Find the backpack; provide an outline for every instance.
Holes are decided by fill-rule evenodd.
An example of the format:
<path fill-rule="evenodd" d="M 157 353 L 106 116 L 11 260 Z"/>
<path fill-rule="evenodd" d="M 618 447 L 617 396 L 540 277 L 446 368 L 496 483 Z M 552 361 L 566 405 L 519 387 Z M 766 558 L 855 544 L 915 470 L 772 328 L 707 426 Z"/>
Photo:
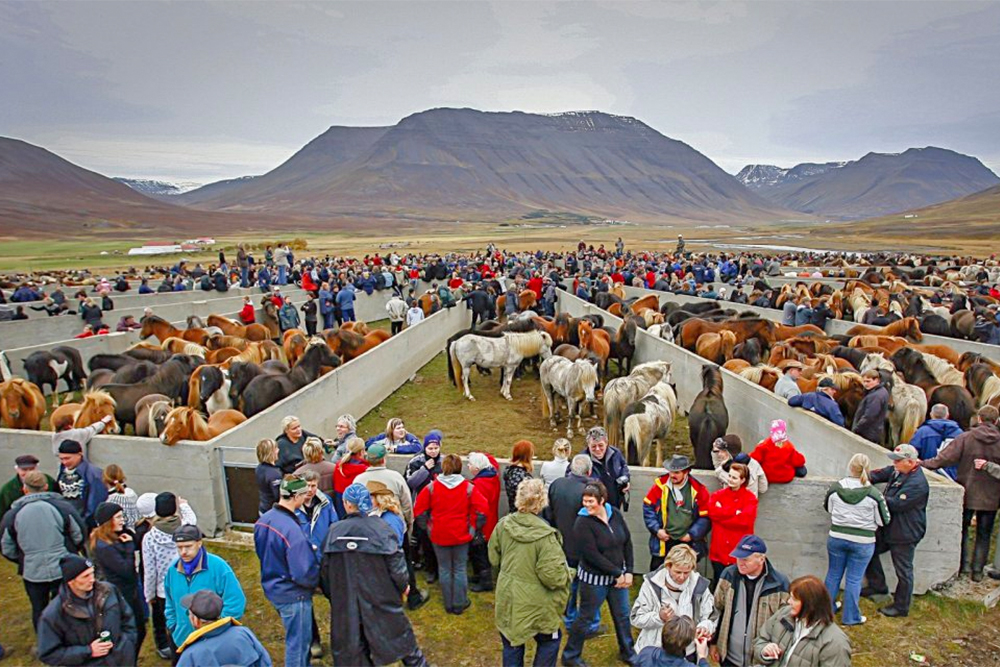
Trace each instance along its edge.
<path fill-rule="evenodd" d="M 431 531 L 432 523 L 430 515 L 430 508 L 427 511 L 415 519 L 416 524 L 429 535 Z M 472 510 L 471 497 L 474 490 L 473 486 L 470 482 L 466 481 L 467 497 L 469 504 L 469 509 L 470 515 Z M 432 480 L 427 487 L 430 498 L 431 504 L 433 500 L 433 491 L 436 480 Z M 471 521 L 469 521 L 469 534 L 475 539 L 478 532 L 474 527 Z"/>

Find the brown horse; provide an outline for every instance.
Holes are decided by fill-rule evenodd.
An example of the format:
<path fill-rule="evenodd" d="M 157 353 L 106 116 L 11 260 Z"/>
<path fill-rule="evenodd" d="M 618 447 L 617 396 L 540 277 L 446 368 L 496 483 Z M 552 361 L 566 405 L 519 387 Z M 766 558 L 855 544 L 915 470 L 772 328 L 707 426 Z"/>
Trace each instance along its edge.
<path fill-rule="evenodd" d="M 180 338 L 186 341 L 201 345 L 205 344 L 209 335 L 204 329 L 197 328 L 191 329 L 179 329 L 157 315 L 148 315 L 142 319 L 142 327 L 140 333 L 140 339 L 146 339 L 153 335 L 162 343 L 170 338 Z"/>
<path fill-rule="evenodd" d="M 47 408 L 44 396 L 37 385 L 21 378 L 13 378 L 0 384 L 0 417 L 7 428 L 37 430 L 45 413 Z"/>
<path fill-rule="evenodd" d="M 848 347 L 880 347 L 890 352 L 894 352 L 901 347 L 908 345 L 908 341 L 904 338 L 892 336 L 871 335 L 867 334 L 855 336 L 849 340 Z"/>
<path fill-rule="evenodd" d="M 525 289 L 520 292 L 518 296 L 518 311 L 522 312 L 533 309 L 537 303 L 537 296 L 533 290 Z M 497 319 L 503 319 L 506 311 L 506 293 L 499 295 L 496 303 Z"/>
<path fill-rule="evenodd" d="M 297 361 L 303 355 L 308 344 L 308 340 L 305 334 L 299 330 L 294 329 L 285 332 L 283 339 L 283 349 L 287 362 L 290 366 L 294 366 Z"/>
<path fill-rule="evenodd" d="M 753 367 L 750 363 L 742 359 L 731 359 L 723 364 L 723 368 L 737 374 L 744 370 Z"/>
<path fill-rule="evenodd" d="M 270 340 L 265 341 L 249 343 L 247 349 L 221 363 L 222 367 L 228 369 L 234 362 L 249 362 L 260 365 L 265 361 L 272 360 L 284 361 L 282 349 L 277 344 Z"/>
<path fill-rule="evenodd" d="M 623 304 L 616 302 L 609 305 L 607 309 L 607 312 L 617 317 L 622 317 L 622 310 Z"/>
<path fill-rule="evenodd" d="M 595 329 L 590 321 L 581 319 L 578 323 L 579 348 L 583 352 L 589 352 L 599 360 L 599 366 L 605 379 L 608 373 L 607 368 L 611 350 L 610 337 L 608 333 L 602 329 Z"/>
<path fill-rule="evenodd" d="M 243 423 L 247 418 L 237 410 L 228 409 L 217 412 L 211 416 L 207 422 L 201 414 L 196 409 L 189 407 L 178 407 L 170 411 L 167 415 L 163 431 L 160 435 L 161 442 L 167 445 L 173 445 L 182 440 L 207 441 Z"/>
<path fill-rule="evenodd" d="M 629 306 L 632 312 L 636 314 L 641 314 L 641 311 L 645 309 L 650 309 L 659 312 L 659 297 L 655 294 L 649 294 L 638 299 Z"/>
<path fill-rule="evenodd" d="M 363 336 L 368 334 L 371 331 L 367 323 L 360 321 L 355 321 L 351 322 L 345 322 L 340 328 L 346 331 L 352 331 Z M 290 365 L 292 365 L 290 361 Z"/>
<path fill-rule="evenodd" d="M 769 320 L 760 318 L 750 318 L 717 322 L 712 322 L 698 318 L 692 318 L 683 322 L 680 333 L 680 344 L 689 351 L 694 351 L 697 338 L 704 333 L 716 333 L 726 330 L 732 331 L 736 336 L 736 343 L 743 342 L 750 338 L 755 336 L 768 346 L 775 342 L 775 323 Z"/>
<path fill-rule="evenodd" d="M 270 332 L 267 326 L 255 323 L 244 325 L 223 316 L 212 314 L 207 317 L 207 325 L 217 327 L 223 331 L 225 335 L 239 337 L 248 341 L 259 342 L 270 338 Z"/>
<path fill-rule="evenodd" d="M 816 376 L 818 381 L 829 377 L 835 384 L 837 389 L 836 400 L 844 416 L 847 427 L 851 425 L 858 407 L 865 393 L 860 374 L 853 372 L 843 372 L 831 374 L 821 374 Z"/>
<path fill-rule="evenodd" d="M 696 342 L 695 350 L 698 355 L 717 364 L 721 364 L 733 358 L 733 349 L 736 343 L 736 335 L 730 331 L 722 331 L 717 333 L 706 333 L 701 335 Z"/>
<path fill-rule="evenodd" d="M 434 293 L 429 291 L 417 298 L 417 302 L 426 317 L 427 317 L 441 309 L 441 304 L 440 297 Z"/>
<path fill-rule="evenodd" d="M 95 390 L 85 393 L 83 403 L 67 403 L 55 409 L 50 416 L 50 429 L 54 429 L 67 415 L 73 417 L 73 428 L 82 428 L 93 425 L 107 416 L 111 416 L 112 420 L 105 429 L 104 433 L 120 433 L 120 428 L 115 418 L 116 400 L 106 391 Z"/>
<path fill-rule="evenodd" d="M 218 350 L 227 347 L 231 347 L 236 348 L 240 351 L 246 349 L 249 341 L 245 338 L 235 335 L 224 334 L 222 335 L 217 334 L 209 337 L 206 344 L 206 348 L 210 350 Z"/>
<path fill-rule="evenodd" d="M 389 339 L 391 334 L 382 330 L 374 330 L 364 336 L 354 332 L 340 329 L 335 331 L 329 330 L 323 332 L 322 336 L 333 353 L 337 355 L 346 363 Z"/>
<path fill-rule="evenodd" d="M 994 361 L 975 352 L 966 352 L 961 355 L 958 362 L 952 362 L 957 366 L 959 370 L 964 372 L 975 363 L 981 363 L 990 367 L 994 373 L 1000 375 L 1000 363 Z M 942 354 L 942 358 L 946 358 Z M 920 350 L 923 351 L 930 351 L 928 350 Z"/>
<path fill-rule="evenodd" d="M 936 356 L 946 360 L 960 370 L 964 371 L 965 369 L 961 368 L 961 361 L 966 355 L 959 355 L 952 347 L 945 345 L 923 344 L 909 344 L 908 346 L 921 352 Z"/>
<path fill-rule="evenodd" d="M 225 362 L 229 359 L 239 355 L 243 351 L 235 347 L 224 347 L 219 349 L 209 351 L 205 357 L 207 363 L 212 364 L 217 364 Z"/>
<path fill-rule="evenodd" d="M 852 327 L 845 334 L 849 336 L 868 335 L 891 336 L 899 336 L 907 338 L 915 342 L 921 341 L 923 337 L 919 327 L 919 320 L 914 317 L 907 317 L 882 327 L 877 327 L 858 324 Z"/>
<path fill-rule="evenodd" d="M 269 295 L 264 295 L 260 302 L 262 313 L 263 325 L 267 330 L 266 340 L 272 340 L 277 339 L 280 335 L 280 331 L 277 314 L 277 307 L 272 299 Z"/>
<path fill-rule="evenodd" d="M 784 340 L 805 334 L 825 337 L 826 335 L 824 331 L 815 325 L 807 324 L 796 326 L 789 326 L 775 323 L 774 328 L 774 335 L 776 340 Z"/>

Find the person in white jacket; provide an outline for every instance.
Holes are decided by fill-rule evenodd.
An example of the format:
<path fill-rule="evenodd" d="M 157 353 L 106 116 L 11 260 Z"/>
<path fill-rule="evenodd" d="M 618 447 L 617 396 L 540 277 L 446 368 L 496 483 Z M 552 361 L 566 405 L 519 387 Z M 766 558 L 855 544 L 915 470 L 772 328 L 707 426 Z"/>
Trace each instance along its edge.
<path fill-rule="evenodd" d="M 712 455 L 713 465 L 717 477 L 724 486 L 728 484 L 729 478 L 729 468 L 732 463 L 737 462 L 747 466 L 750 474 L 747 489 L 757 497 L 766 492 L 768 488 L 768 482 L 766 474 L 758 461 L 742 453 L 742 440 L 738 435 L 728 434 L 721 438 L 717 438 L 713 444 Z"/>
<path fill-rule="evenodd" d="M 660 646 L 662 629 L 667 620 L 676 616 L 684 616 L 692 619 L 696 627 L 696 637 L 711 637 L 716 630 L 717 616 L 709 580 L 696 572 L 697 553 L 688 545 L 676 545 L 669 551 L 662 565 L 654 571 L 646 575 L 630 614 L 631 625 L 641 630 L 635 645 L 636 653 L 649 646 Z M 693 656 L 696 651 L 696 642 L 692 641 L 687 648 L 687 656 Z"/>
<path fill-rule="evenodd" d="M 387 303 L 385 307 L 390 319 L 391 335 L 395 335 L 402 331 L 404 319 L 407 314 L 407 306 L 405 301 L 397 294 L 392 296 Z"/>

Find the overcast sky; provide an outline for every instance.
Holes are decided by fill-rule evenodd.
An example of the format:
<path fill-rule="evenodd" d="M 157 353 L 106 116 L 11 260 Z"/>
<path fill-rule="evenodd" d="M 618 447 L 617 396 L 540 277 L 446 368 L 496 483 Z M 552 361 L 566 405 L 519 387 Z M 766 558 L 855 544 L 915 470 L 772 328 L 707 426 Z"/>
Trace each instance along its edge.
<path fill-rule="evenodd" d="M 913 146 L 937 145 L 974 155 L 1000 173 L 1000 2 L 889 2 L 419 2 L 14 2 L 0 0 L 0 134 L 39 144 L 79 164 L 106 174 L 202 182 L 269 171 L 330 125 L 389 125 L 412 113 L 440 106 L 536 112 L 599 110 L 636 117 L 668 136 L 687 142 L 732 173 L 749 162 L 793 166 L 799 162 L 855 159 L 870 151 L 899 152 Z"/>

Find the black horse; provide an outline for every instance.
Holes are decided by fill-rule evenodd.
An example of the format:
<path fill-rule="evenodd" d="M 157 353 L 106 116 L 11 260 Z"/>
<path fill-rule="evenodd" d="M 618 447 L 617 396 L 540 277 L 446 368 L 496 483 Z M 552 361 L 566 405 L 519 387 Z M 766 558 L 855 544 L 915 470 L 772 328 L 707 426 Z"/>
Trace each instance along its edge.
<path fill-rule="evenodd" d="M 287 374 L 262 374 L 252 379 L 243 392 L 242 399 L 243 413 L 249 418 L 263 411 L 319 378 L 322 367 L 336 368 L 342 362 L 325 343 L 310 344 L 304 354 Z"/>
<path fill-rule="evenodd" d="M 729 425 L 729 415 L 723 396 L 723 380 L 721 371 L 718 366 L 704 365 L 701 373 L 703 389 L 696 397 L 689 412 L 690 439 L 695 453 L 695 467 L 699 469 L 710 470 L 714 467 L 711 456 L 712 446 L 715 440 L 725 435 Z"/>
<path fill-rule="evenodd" d="M 150 394 L 164 394 L 176 404 L 186 404 L 188 399 L 188 380 L 195 369 L 205 363 L 203 358 L 195 356 L 178 354 L 172 357 L 158 368 L 155 374 L 140 382 L 129 384 L 109 383 L 100 388 L 112 395 L 116 402 L 115 415 L 118 422 L 123 425 L 128 424 L 135 426 L 135 405 L 142 398 Z"/>
<path fill-rule="evenodd" d="M 58 383 L 60 379 L 65 381 L 69 390 L 74 391 L 81 389 L 87 377 L 79 351 L 73 348 L 65 346 L 57 346 L 48 351 L 35 351 L 22 362 L 28 380 L 36 385 L 44 392 L 46 384 L 52 386 L 52 392 L 56 392 Z"/>

